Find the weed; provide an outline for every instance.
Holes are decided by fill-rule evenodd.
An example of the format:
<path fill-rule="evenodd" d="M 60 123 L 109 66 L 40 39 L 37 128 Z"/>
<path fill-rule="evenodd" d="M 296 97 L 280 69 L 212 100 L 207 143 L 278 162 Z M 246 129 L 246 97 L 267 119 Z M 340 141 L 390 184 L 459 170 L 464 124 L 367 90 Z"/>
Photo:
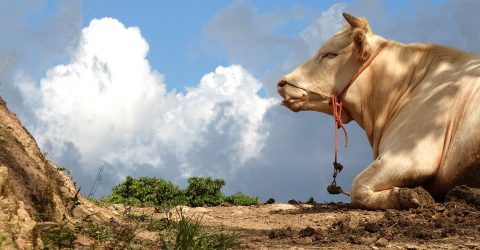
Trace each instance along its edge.
<path fill-rule="evenodd" d="M 202 218 L 201 216 L 196 216 L 188 217 L 184 215 L 182 209 L 177 209 L 177 213 L 179 217 L 179 221 L 177 222 L 175 227 L 176 231 L 176 249 L 198 249 L 200 241 L 198 241 L 201 235 L 201 229 L 200 222 Z"/>
<path fill-rule="evenodd" d="M 87 198 L 89 198 L 93 197 L 97 190 L 99 184 L 102 180 L 102 173 L 104 169 L 105 165 L 103 162 L 102 164 L 99 168 L 99 170 L 95 179 L 87 196 Z"/>
<path fill-rule="evenodd" d="M 55 228 L 50 231 L 45 235 L 44 240 L 47 244 L 50 244 L 60 249 L 69 248 L 73 248 L 73 244 L 76 239 L 75 231 L 74 231 L 62 223 L 63 224 L 60 224 L 58 228 Z"/>
<path fill-rule="evenodd" d="M 164 244 L 166 249 L 173 249 L 177 250 L 184 249 L 200 250 L 215 249 L 235 249 L 240 247 L 240 243 L 237 235 L 233 233 L 217 232 L 207 232 L 201 225 L 202 216 L 194 215 L 189 217 L 185 215 L 181 209 L 176 209 L 176 214 L 177 220 L 172 227 L 174 236 L 170 242 L 166 242 L 164 237 Z M 165 236 L 164 232 L 161 236 Z"/>
<path fill-rule="evenodd" d="M 99 248 L 116 249 L 130 249 L 133 242 L 138 233 L 143 229 L 141 223 L 137 220 L 138 218 L 132 214 L 131 207 L 126 207 L 125 211 L 124 211 L 120 220 L 111 219 L 110 221 L 102 223 L 93 223 L 88 216 L 83 221 L 83 225 L 80 229 L 81 233 L 95 240 L 95 241 L 90 247 L 93 249 Z"/>
<path fill-rule="evenodd" d="M 112 239 L 112 235 L 110 231 L 110 228 L 106 225 L 105 224 L 91 223 L 92 224 L 88 224 L 88 226 L 83 232 L 86 236 L 90 237 L 100 243 L 108 240 Z"/>
<path fill-rule="evenodd" d="M 11 236 L 5 235 L 1 235 L 0 233 L 0 249 L 18 249 L 18 245 L 16 243 L 12 238 Z"/>

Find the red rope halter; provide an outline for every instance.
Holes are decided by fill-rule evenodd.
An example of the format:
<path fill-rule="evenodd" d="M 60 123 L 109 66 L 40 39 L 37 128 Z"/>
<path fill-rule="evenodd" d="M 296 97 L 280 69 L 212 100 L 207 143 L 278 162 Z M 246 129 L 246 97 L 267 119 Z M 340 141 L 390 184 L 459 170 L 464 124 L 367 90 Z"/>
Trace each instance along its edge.
<path fill-rule="evenodd" d="M 342 97 L 353 83 L 361 74 L 373 61 L 382 50 L 387 46 L 387 42 L 379 46 L 379 47 L 374 53 L 356 73 L 349 82 L 338 95 L 331 94 L 332 114 L 334 118 L 335 124 L 335 150 L 333 166 L 334 166 L 333 180 L 332 184 L 327 187 L 328 192 L 331 194 L 337 194 L 344 193 L 348 195 L 348 193 L 343 192 L 342 188 L 336 185 L 336 178 L 337 174 L 343 170 L 343 165 L 337 161 L 338 151 L 338 130 L 341 129 L 343 130 L 345 138 L 345 149 L 348 145 L 348 135 L 345 127 L 341 119 L 342 117 L 343 108 Z"/>

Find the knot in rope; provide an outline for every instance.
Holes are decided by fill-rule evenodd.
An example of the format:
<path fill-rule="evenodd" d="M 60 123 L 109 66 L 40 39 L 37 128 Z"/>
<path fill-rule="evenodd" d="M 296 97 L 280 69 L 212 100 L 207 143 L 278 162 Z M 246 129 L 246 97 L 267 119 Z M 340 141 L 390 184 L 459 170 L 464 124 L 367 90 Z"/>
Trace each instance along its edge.
<path fill-rule="evenodd" d="M 345 138 L 345 146 L 343 147 L 347 148 L 348 146 L 348 135 L 345 127 L 342 121 L 342 118 L 343 104 L 340 98 L 334 95 L 331 96 L 332 111 L 334 119 L 335 125 L 335 152 L 334 165 L 339 163 L 337 162 L 338 148 L 338 130 L 341 129 L 343 130 Z"/>

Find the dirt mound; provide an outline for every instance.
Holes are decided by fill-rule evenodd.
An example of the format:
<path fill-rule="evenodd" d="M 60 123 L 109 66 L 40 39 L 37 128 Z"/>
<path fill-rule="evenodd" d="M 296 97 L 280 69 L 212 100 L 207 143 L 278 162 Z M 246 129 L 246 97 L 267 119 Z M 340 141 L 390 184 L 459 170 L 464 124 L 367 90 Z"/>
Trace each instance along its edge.
<path fill-rule="evenodd" d="M 69 176 L 52 163 L 48 161 L 43 153 L 39 149 L 35 140 L 31 135 L 21 124 L 17 117 L 7 109 L 6 104 L 0 97 L 0 249 L 43 249 L 45 235 L 61 226 L 75 223 L 75 218 L 92 214 L 94 210 L 92 205 L 78 194 L 78 191 Z M 109 215 L 98 213 L 104 217 Z"/>
<path fill-rule="evenodd" d="M 448 192 L 445 198 L 446 201 L 456 201 L 465 202 L 471 204 L 475 206 L 480 207 L 480 189 L 473 189 L 468 187 L 464 185 L 460 186 L 458 186 Z"/>
<path fill-rule="evenodd" d="M 188 210 L 189 214 L 203 214 L 203 223 L 210 228 L 228 230 L 238 233 L 244 241 L 244 248 L 257 249 L 287 249 L 293 247 L 307 249 L 378 249 L 382 248 L 399 249 L 480 249 L 480 210 L 474 205 L 463 202 L 457 201 L 442 203 L 434 203 L 424 207 L 407 210 L 368 211 L 350 208 L 349 204 L 339 203 L 317 204 L 276 204 L 247 207 L 222 207 L 193 209 Z"/>

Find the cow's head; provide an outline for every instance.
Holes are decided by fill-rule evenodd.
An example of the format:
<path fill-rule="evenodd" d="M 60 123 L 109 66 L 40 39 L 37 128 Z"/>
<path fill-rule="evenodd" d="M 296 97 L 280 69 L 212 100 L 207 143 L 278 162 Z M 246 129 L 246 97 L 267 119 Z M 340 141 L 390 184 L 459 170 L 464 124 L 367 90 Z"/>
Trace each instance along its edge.
<path fill-rule="evenodd" d="M 352 77 L 361 66 L 364 61 L 368 59 L 373 51 L 373 46 L 375 43 L 375 39 L 366 19 L 354 17 L 344 12 L 343 16 L 347 20 L 348 24 L 344 26 L 342 30 L 336 34 L 329 40 L 324 43 L 316 54 L 289 74 L 285 75 L 278 83 L 278 92 L 284 98 L 283 105 L 296 112 L 304 110 L 313 110 L 331 114 L 331 108 L 329 105 L 331 94 L 338 94 L 348 83 Z M 341 117 L 344 122 L 350 121 L 352 117 Z"/>

